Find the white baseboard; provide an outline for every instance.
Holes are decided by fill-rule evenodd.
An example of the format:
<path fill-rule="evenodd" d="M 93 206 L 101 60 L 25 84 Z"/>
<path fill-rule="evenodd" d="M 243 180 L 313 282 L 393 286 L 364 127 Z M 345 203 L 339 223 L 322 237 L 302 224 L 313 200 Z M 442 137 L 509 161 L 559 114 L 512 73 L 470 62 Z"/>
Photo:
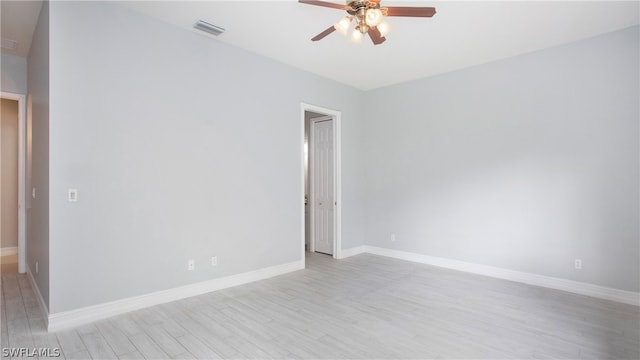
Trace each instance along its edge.
<path fill-rule="evenodd" d="M 239 274 L 170 289 L 143 295 L 86 307 L 74 310 L 51 314 L 48 318 L 48 331 L 52 332 L 65 328 L 77 326 L 124 313 L 148 307 L 182 299 L 248 283 L 269 278 L 291 272 L 304 269 L 304 260 L 293 262 Z"/>
<path fill-rule="evenodd" d="M 6 256 L 18 254 L 18 247 L 7 247 L 3 248 L 0 248 L 0 256 Z"/>
<path fill-rule="evenodd" d="M 415 262 L 476 274 L 550 288 L 574 293 L 633 305 L 640 306 L 640 293 L 622 290 L 581 282 L 565 279 L 546 276 L 484 265 L 437 257 L 389 249 L 370 246 L 364 246 L 363 252 Z"/>
<path fill-rule="evenodd" d="M 358 247 L 354 247 L 347 249 L 342 249 L 340 259 L 342 259 L 357 255 L 366 252 L 367 248 L 366 246 L 356 246 Z"/>
<path fill-rule="evenodd" d="M 34 293 L 40 309 L 43 318 L 45 323 L 45 327 L 48 327 L 49 319 L 49 312 L 38 286 L 37 285 L 34 277 L 29 266 L 27 264 L 27 277 L 30 283 L 30 285 Z"/>

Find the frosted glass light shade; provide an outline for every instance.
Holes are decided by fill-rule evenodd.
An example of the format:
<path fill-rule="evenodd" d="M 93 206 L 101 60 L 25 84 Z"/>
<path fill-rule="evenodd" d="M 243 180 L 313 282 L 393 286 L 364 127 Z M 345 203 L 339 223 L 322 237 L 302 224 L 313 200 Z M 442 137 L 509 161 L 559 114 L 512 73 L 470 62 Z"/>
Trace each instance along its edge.
<path fill-rule="evenodd" d="M 377 26 L 377 28 L 383 37 L 387 35 L 391 29 L 390 25 L 387 22 L 383 21 Z"/>
<path fill-rule="evenodd" d="M 363 39 L 364 35 L 357 29 L 354 29 L 354 30 L 351 35 L 351 41 L 353 41 L 355 43 L 361 43 Z"/>
<path fill-rule="evenodd" d="M 350 26 L 352 19 L 351 17 L 347 16 L 342 19 L 337 23 L 333 26 L 337 31 L 343 35 L 346 35 Z"/>
<path fill-rule="evenodd" d="M 365 18 L 365 22 L 368 26 L 372 27 L 376 27 L 377 26 L 383 21 L 383 17 L 382 13 L 380 9 L 369 9 L 366 11 Z"/>

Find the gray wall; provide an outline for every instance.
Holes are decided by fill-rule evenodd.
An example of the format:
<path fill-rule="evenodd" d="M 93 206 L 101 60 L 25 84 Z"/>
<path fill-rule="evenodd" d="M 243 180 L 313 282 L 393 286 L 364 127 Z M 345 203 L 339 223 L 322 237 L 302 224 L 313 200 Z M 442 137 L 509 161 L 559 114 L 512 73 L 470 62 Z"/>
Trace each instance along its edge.
<path fill-rule="evenodd" d="M 301 102 L 343 111 L 343 247 L 363 245 L 361 134 L 360 91 L 272 61 L 189 31 L 185 31 L 111 3 L 95 2 L 55 2 L 51 5 L 51 130 L 50 134 L 51 188 L 51 313 L 59 312 L 220 277 L 300 260 L 302 225 L 302 135 Z M 78 203 L 66 202 L 67 188 L 79 189 Z M 196 271 L 187 272 L 187 259 L 196 259 Z M 219 258 L 215 269 L 207 264 L 213 254 Z"/>
<path fill-rule="evenodd" d="M 49 3 L 44 1 L 34 34 L 28 61 L 28 120 L 28 136 L 27 173 L 28 189 L 36 188 L 36 197 L 27 202 L 29 206 L 27 212 L 27 264 L 34 276 L 35 280 L 47 306 L 49 306 L 49 167 L 49 53 Z M 38 271 L 36 274 L 36 262 L 38 262 Z M 27 191 L 28 196 L 32 191 Z"/>
<path fill-rule="evenodd" d="M 0 67 L 1 71 L 0 82 L 0 87 L 2 91 L 20 94 L 27 94 L 27 59 L 22 57 L 6 54 L 0 54 Z"/>
<path fill-rule="evenodd" d="M 575 43 L 446 74 L 369 92 L 365 106 L 367 213 L 366 242 L 370 245 L 489 265 L 634 291 L 639 290 L 639 69 L 639 27 L 635 27 Z M 573 269 L 574 258 L 583 259 L 583 271 Z M 397 242 L 390 242 L 390 233 L 397 234 Z"/>

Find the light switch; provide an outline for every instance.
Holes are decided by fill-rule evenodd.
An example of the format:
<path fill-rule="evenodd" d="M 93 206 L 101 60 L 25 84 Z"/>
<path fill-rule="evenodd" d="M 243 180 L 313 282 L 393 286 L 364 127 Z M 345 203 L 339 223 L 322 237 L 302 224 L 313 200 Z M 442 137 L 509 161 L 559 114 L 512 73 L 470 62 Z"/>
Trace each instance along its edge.
<path fill-rule="evenodd" d="M 69 189 L 68 192 L 68 201 L 71 202 L 77 202 L 78 196 L 78 190 L 76 189 Z"/>

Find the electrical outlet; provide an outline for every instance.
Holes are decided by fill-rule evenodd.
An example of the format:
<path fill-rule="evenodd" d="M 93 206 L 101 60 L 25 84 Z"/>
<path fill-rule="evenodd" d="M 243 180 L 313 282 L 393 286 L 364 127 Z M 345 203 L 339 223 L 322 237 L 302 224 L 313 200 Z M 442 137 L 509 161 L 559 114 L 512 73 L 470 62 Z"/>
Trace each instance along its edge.
<path fill-rule="evenodd" d="M 212 258 L 211 256 L 211 266 L 217 266 L 217 256 L 213 256 Z"/>
<path fill-rule="evenodd" d="M 191 271 L 195 269 L 195 260 L 192 259 L 188 261 L 188 270 Z"/>
<path fill-rule="evenodd" d="M 391 241 L 394 242 L 396 241 L 396 235 L 397 234 L 393 233 L 391 235 Z"/>
<path fill-rule="evenodd" d="M 579 270 L 582 269 L 582 260 L 580 259 L 575 259 L 574 261 L 574 265 L 575 269 Z"/>
<path fill-rule="evenodd" d="M 68 189 L 68 202 L 77 202 L 78 198 L 78 190 L 76 189 Z"/>

